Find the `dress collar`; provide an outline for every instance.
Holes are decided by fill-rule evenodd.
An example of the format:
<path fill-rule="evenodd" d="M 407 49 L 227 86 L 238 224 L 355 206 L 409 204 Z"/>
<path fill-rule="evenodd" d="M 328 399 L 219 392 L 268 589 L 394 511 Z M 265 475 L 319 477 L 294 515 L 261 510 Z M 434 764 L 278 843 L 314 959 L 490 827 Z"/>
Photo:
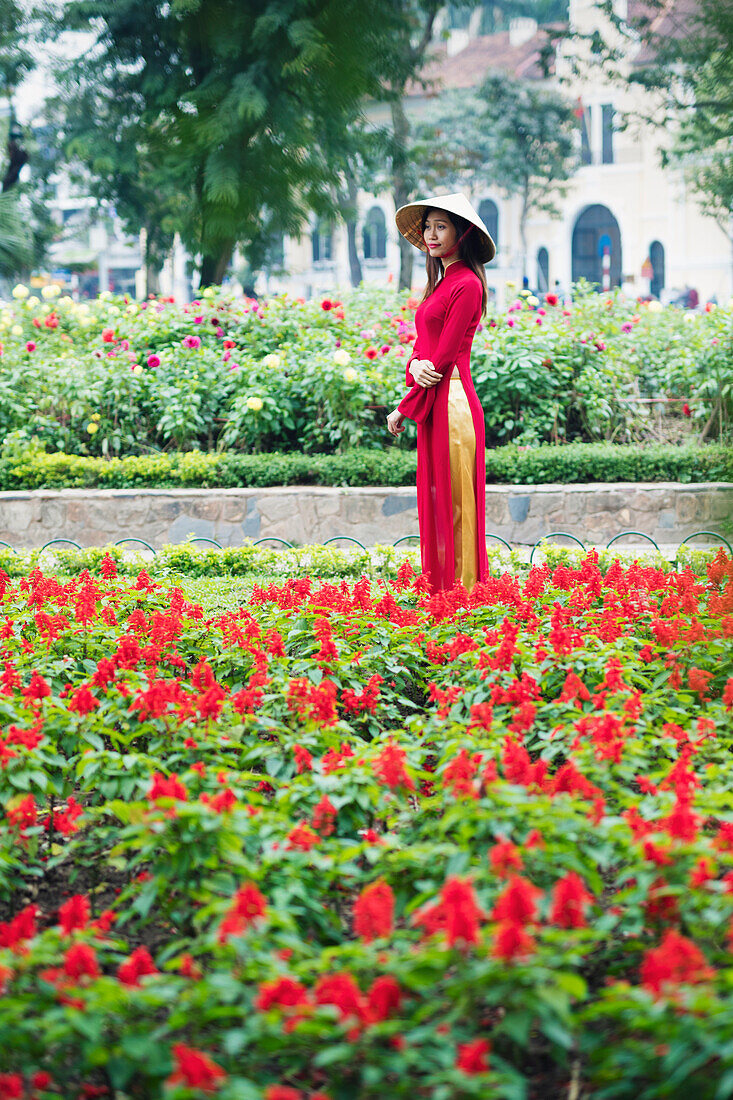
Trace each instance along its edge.
<path fill-rule="evenodd" d="M 443 275 L 443 279 L 451 277 L 451 275 L 456 273 L 457 271 L 465 269 L 468 265 L 462 260 L 458 259 L 448 266 L 445 270 Z"/>

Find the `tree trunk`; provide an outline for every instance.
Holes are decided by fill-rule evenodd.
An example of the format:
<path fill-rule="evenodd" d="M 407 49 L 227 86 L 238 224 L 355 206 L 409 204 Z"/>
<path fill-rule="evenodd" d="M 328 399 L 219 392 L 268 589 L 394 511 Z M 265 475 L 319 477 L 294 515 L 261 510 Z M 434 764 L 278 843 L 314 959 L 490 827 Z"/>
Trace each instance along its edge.
<path fill-rule="evenodd" d="M 215 253 L 203 254 L 200 270 L 200 287 L 220 285 L 225 275 L 233 253 L 235 243 L 233 240 L 223 241 Z"/>
<path fill-rule="evenodd" d="M 357 212 L 358 190 L 356 182 L 351 173 L 347 172 L 346 176 L 348 192 L 348 202 L 346 218 L 348 245 L 348 252 L 351 284 L 354 288 L 363 281 L 363 274 L 357 247 Z"/>
<path fill-rule="evenodd" d="M 410 201 L 410 184 L 408 173 L 407 141 L 409 134 L 409 124 L 402 99 L 402 97 L 392 99 L 391 112 L 393 128 L 393 140 L 392 171 L 393 195 L 396 210 Z M 410 289 L 412 284 L 413 247 L 400 233 L 399 237 L 400 259 L 399 290 Z"/>
<path fill-rule="evenodd" d="M 519 225 L 521 248 L 522 283 L 527 275 L 527 244 L 526 231 L 529 209 L 528 189 L 526 185 L 522 194 L 522 203 L 520 215 Z"/>

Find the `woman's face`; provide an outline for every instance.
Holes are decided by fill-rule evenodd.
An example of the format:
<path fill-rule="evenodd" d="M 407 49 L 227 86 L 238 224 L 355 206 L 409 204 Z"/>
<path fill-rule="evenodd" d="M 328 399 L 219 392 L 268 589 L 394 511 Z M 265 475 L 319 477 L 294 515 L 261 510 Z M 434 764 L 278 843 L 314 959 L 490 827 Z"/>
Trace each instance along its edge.
<path fill-rule="evenodd" d="M 423 238 L 427 247 L 429 255 L 433 257 L 441 257 L 455 244 L 458 237 L 457 230 L 446 213 L 439 210 L 430 210 L 427 216 L 423 233 Z"/>

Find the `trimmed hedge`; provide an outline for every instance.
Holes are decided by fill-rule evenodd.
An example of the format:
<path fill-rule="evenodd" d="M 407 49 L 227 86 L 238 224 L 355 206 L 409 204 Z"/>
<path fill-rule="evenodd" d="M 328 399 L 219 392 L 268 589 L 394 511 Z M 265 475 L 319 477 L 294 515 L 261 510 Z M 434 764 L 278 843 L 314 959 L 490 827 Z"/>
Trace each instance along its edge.
<path fill-rule="evenodd" d="M 383 450 L 354 449 L 342 454 L 257 454 L 184 452 L 106 459 L 61 454 L 29 453 L 22 457 L 0 459 L 0 490 L 83 488 L 201 488 L 256 487 L 302 484 L 334 486 L 411 485 L 416 481 L 416 453 L 389 446 Z M 671 481 L 685 482 L 733 481 L 733 448 L 716 444 L 703 447 L 650 446 L 598 444 L 573 444 L 562 446 L 504 447 L 486 451 L 486 483 L 522 484 Z"/>

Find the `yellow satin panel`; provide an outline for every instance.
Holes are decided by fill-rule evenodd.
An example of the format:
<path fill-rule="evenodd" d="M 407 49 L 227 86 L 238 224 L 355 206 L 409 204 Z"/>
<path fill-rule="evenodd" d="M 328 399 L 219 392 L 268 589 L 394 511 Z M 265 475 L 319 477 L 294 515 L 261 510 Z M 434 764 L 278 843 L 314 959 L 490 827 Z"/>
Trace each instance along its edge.
<path fill-rule="evenodd" d="M 474 426 L 469 404 L 460 377 L 452 377 L 450 381 L 448 403 L 449 446 L 453 517 L 455 579 L 462 581 L 466 589 L 470 592 L 478 577 L 476 497 L 475 470 L 476 444 Z"/>

